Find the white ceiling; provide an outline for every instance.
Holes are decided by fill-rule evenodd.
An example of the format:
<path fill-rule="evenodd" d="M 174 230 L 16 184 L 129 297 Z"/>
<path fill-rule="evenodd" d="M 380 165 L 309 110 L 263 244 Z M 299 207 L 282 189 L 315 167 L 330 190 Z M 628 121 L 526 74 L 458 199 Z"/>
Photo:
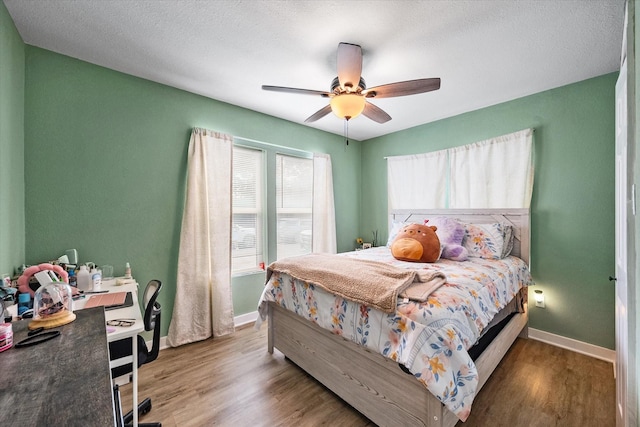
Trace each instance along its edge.
<path fill-rule="evenodd" d="M 262 84 L 329 91 L 331 81 L 336 75 L 336 48 L 343 41 L 363 46 L 363 75 L 368 87 L 416 78 L 441 77 L 440 91 L 397 98 L 372 100 L 394 119 L 382 125 L 361 116 L 349 122 L 350 138 L 364 140 L 618 70 L 622 40 L 624 0 L 544 0 L 354 1 L 162 0 L 3 0 L 24 42 L 109 68 L 301 124 L 309 116 L 326 105 L 327 99 L 312 96 L 261 91 Z M 310 126 L 337 134 L 344 133 L 343 122 L 331 113 Z"/>

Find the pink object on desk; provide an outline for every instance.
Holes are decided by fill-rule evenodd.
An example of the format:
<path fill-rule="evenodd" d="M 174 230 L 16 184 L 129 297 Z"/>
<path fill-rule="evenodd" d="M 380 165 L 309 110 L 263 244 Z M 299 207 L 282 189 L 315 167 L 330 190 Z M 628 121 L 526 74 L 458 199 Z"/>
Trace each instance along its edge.
<path fill-rule="evenodd" d="M 60 276 L 61 281 L 68 283 L 68 274 L 61 266 L 57 265 L 53 265 L 49 263 L 41 263 L 41 264 L 32 266 L 25 269 L 22 275 L 18 279 L 19 289 L 21 293 L 29 293 L 32 298 L 35 294 L 35 289 L 32 289 L 29 285 L 29 279 L 36 273 L 40 271 L 46 270 L 50 270 L 56 273 Z"/>
<path fill-rule="evenodd" d="M 127 292 L 117 292 L 113 293 L 110 293 L 95 295 L 89 298 L 83 308 L 89 308 L 101 306 L 105 306 L 106 307 L 122 305 L 125 303 Z"/>
<path fill-rule="evenodd" d="M 0 323 L 0 352 L 1 352 L 10 348 L 13 346 L 13 334 L 12 327 L 11 323 Z"/>

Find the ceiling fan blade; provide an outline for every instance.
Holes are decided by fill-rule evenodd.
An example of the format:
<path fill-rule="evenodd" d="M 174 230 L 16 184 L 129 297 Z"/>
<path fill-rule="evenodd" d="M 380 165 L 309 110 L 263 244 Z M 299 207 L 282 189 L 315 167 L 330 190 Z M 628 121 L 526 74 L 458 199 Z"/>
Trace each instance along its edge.
<path fill-rule="evenodd" d="M 425 79 L 419 79 L 388 84 L 383 85 L 366 89 L 362 93 L 368 98 L 385 98 L 403 96 L 417 94 L 437 90 L 440 88 L 440 78 L 427 78 Z"/>
<path fill-rule="evenodd" d="M 305 120 L 305 123 L 309 123 L 314 122 L 332 112 L 331 106 L 327 105 L 309 117 Z"/>
<path fill-rule="evenodd" d="M 329 97 L 330 95 L 328 92 L 315 90 L 303 89 L 293 88 L 287 87 L 273 86 L 263 85 L 262 88 L 264 90 L 270 91 L 290 93 L 308 95 L 319 95 L 323 97 Z"/>
<path fill-rule="evenodd" d="M 365 103 L 365 107 L 362 114 L 370 119 L 375 121 L 378 123 L 385 123 L 392 119 L 387 113 L 378 107 L 368 101 Z"/>
<path fill-rule="evenodd" d="M 350 86 L 354 89 L 357 89 L 360 81 L 362 70 L 362 48 L 358 45 L 343 42 L 339 44 L 337 52 L 337 70 L 339 82 L 342 88 Z"/>

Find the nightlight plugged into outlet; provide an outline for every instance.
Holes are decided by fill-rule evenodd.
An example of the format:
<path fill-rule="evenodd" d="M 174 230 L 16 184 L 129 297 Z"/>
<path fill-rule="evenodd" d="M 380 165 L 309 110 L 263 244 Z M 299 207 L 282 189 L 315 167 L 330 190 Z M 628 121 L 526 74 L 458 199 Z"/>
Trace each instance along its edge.
<path fill-rule="evenodd" d="M 545 308 L 545 302 L 544 295 L 542 290 L 534 290 L 534 294 L 535 304 L 536 307 Z"/>

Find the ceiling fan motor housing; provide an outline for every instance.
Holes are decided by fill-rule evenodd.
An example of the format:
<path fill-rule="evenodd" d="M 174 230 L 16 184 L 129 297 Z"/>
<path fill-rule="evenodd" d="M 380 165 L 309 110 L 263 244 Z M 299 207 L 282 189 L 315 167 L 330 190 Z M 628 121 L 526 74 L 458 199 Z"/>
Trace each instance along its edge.
<path fill-rule="evenodd" d="M 332 80 L 331 87 L 331 92 L 338 94 L 345 92 L 341 89 L 339 79 L 340 78 L 336 77 Z M 365 80 L 361 77 L 359 80 L 358 87 L 354 89 L 348 91 L 352 93 L 356 92 L 360 92 L 366 89 L 366 85 Z"/>

